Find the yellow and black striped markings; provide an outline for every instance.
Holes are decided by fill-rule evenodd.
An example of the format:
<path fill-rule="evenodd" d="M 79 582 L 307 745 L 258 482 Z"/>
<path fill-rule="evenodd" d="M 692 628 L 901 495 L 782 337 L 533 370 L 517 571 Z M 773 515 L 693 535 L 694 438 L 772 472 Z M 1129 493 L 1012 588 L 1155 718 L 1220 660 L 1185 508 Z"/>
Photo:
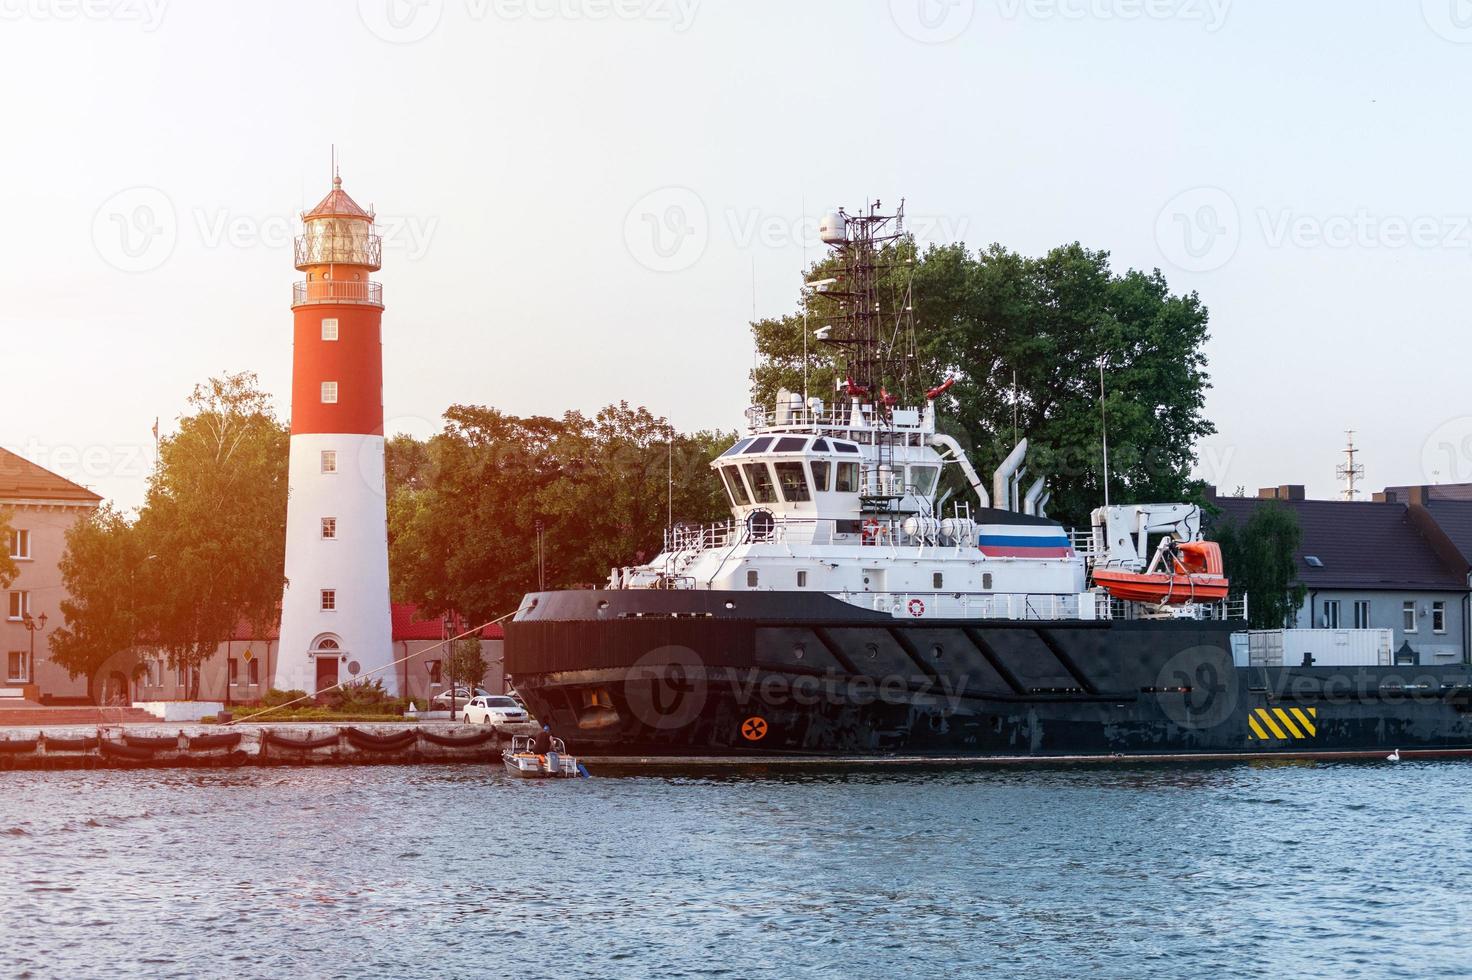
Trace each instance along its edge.
<path fill-rule="evenodd" d="M 1248 724 L 1251 732 L 1249 739 L 1255 741 L 1286 741 L 1312 739 L 1317 735 L 1317 708 L 1253 708 L 1248 715 Z"/>

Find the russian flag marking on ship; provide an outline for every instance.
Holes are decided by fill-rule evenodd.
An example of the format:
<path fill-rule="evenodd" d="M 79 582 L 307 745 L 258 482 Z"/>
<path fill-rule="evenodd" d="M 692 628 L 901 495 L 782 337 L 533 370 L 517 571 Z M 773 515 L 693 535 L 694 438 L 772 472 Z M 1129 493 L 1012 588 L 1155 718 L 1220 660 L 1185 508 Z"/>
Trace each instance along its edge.
<path fill-rule="evenodd" d="M 995 525 L 982 527 L 978 537 L 978 548 L 986 557 L 1001 558 L 1069 558 L 1074 553 L 1069 540 L 1060 528 L 1052 526 Z"/>

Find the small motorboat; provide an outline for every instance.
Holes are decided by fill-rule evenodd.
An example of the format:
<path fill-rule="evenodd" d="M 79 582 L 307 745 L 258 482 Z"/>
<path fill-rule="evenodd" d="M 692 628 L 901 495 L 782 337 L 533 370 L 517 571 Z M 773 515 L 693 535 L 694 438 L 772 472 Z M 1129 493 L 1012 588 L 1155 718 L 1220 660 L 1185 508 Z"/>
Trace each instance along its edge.
<path fill-rule="evenodd" d="M 1182 542 L 1167 537 L 1163 542 L 1145 572 L 1103 567 L 1094 568 L 1093 581 L 1116 599 L 1160 605 L 1177 605 L 1215 602 L 1228 598 L 1229 580 L 1225 577 L 1220 546 L 1214 542 L 1204 541 Z"/>
<path fill-rule="evenodd" d="M 503 750 L 502 759 L 508 773 L 519 778 L 576 778 L 589 776 L 586 768 L 581 765 L 576 758 L 567 753 L 563 741 L 555 736 L 551 740 L 551 750 L 545 754 L 536 753 L 533 748 L 534 740 L 532 736 L 513 736 L 511 746 Z"/>

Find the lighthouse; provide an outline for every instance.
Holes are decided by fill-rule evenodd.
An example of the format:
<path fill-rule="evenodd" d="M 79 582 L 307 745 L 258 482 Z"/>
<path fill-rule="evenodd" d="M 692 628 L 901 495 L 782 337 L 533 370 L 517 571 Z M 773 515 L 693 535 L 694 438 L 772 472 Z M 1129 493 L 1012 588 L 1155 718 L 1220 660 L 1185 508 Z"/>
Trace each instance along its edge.
<path fill-rule="evenodd" d="M 285 571 L 278 664 L 273 683 L 278 689 L 317 692 L 356 678 L 381 679 L 389 692 L 397 694 L 396 672 L 387 669 L 392 663 L 382 389 L 382 286 L 369 277 L 381 267 L 381 239 L 375 232 L 373 212 L 362 209 L 342 188 L 341 177 L 334 173 L 331 192 L 303 216 L 303 232 L 295 241 L 295 266 L 305 277 L 293 287 L 294 344 Z"/>

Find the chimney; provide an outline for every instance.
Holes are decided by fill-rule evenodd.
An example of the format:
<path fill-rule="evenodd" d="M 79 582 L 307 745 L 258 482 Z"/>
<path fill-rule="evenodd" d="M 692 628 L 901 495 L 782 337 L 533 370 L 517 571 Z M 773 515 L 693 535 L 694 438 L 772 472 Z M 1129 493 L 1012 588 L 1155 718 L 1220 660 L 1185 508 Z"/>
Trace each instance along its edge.
<path fill-rule="evenodd" d="M 1283 485 L 1278 488 L 1278 499 L 1290 501 L 1302 501 L 1306 499 L 1305 485 Z"/>

